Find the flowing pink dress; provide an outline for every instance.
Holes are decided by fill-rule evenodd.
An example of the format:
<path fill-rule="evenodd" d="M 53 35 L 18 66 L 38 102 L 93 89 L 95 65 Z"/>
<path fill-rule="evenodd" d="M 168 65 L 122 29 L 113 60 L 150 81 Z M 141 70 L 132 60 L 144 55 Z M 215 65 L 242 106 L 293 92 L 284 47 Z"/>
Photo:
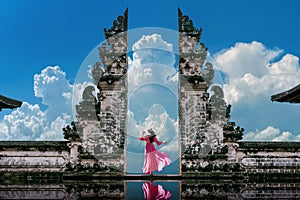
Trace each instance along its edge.
<path fill-rule="evenodd" d="M 152 171 L 161 171 L 163 167 L 164 167 L 170 164 L 171 163 L 171 159 L 170 158 L 166 153 L 158 151 L 155 147 L 153 143 L 155 142 L 158 144 L 156 145 L 161 145 L 163 143 L 156 139 L 156 137 L 153 138 L 153 142 L 151 144 L 149 137 L 140 137 L 139 140 L 147 142 L 146 143 L 144 159 L 144 164 L 142 169 L 144 174 L 152 174 Z"/>
<path fill-rule="evenodd" d="M 147 200 L 168 200 L 170 199 L 172 195 L 171 194 L 168 190 L 166 190 L 160 185 L 153 185 L 152 182 L 145 182 L 142 187 L 144 192 L 144 199 Z"/>

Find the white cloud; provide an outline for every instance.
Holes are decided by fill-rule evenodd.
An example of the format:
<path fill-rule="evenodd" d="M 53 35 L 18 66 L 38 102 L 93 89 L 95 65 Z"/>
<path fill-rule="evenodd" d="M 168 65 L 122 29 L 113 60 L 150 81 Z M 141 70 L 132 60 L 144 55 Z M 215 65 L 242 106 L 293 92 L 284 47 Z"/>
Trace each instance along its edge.
<path fill-rule="evenodd" d="M 300 134 L 298 134 L 295 138 L 295 140 L 300 141 Z"/>
<path fill-rule="evenodd" d="M 173 50 L 173 46 L 172 44 L 165 41 L 164 40 L 161 35 L 156 34 L 152 34 L 152 35 L 141 36 L 143 37 L 135 43 L 134 43 L 132 47 L 133 53 L 133 61 L 129 64 L 133 66 L 131 67 L 137 68 L 142 65 L 144 64 L 157 63 L 161 65 L 166 65 L 171 66 L 173 67 L 175 63 L 175 53 Z"/>
<path fill-rule="evenodd" d="M 163 40 L 162 36 L 157 34 L 142 36 L 142 38 L 135 43 L 134 43 L 132 48 L 133 52 L 133 57 L 132 61 L 129 57 L 129 67 L 128 71 L 129 77 L 128 76 L 129 84 L 129 90 L 134 90 L 138 86 L 148 82 L 160 83 L 166 85 L 167 85 L 173 89 L 174 84 L 177 88 L 176 81 L 177 73 L 174 67 L 175 61 L 175 54 L 173 51 L 173 45 Z"/>
<path fill-rule="evenodd" d="M 155 104 L 151 106 L 149 110 L 149 114 L 146 118 L 143 124 L 144 129 L 153 128 L 157 134 L 157 135 L 160 139 L 166 141 L 170 141 L 174 139 L 172 138 L 178 138 L 177 135 L 177 129 L 175 120 L 170 117 L 162 105 L 156 104 Z"/>
<path fill-rule="evenodd" d="M 261 141 L 272 140 L 280 135 L 280 130 L 277 128 L 271 127 L 273 126 L 268 126 L 267 128 L 261 131 L 251 132 L 250 132 L 245 135 L 244 134 L 243 140 L 256 140 Z"/>
<path fill-rule="evenodd" d="M 289 131 L 280 132 L 280 130 L 279 128 L 275 128 L 271 126 L 268 126 L 268 127 L 261 131 L 250 132 L 245 135 L 244 136 L 243 140 L 248 141 L 288 141 L 298 139 L 293 137 L 292 133 L 288 132 Z"/>
<path fill-rule="evenodd" d="M 133 51 L 140 50 L 144 50 L 148 48 L 165 50 L 168 51 L 173 51 L 173 45 L 164 41 L 161 35 L 157 34 L 154 34 L 150 35 L 144 35 L 140 40 L 135 43 L 134 42 L 133 48 L 132 46 Z"/>
<path fill-rule="evenodd" d="M 261 43 L 255 41 L 250 43 L 238 43 L 234 46 L 219 53 L 214 57 L 219 69 L 225 74 L 224 95 L 227 103 L 232 104 L 231 115 L 233 120 L 239 125 L 245 128 L 244 140 L 300 140 L 295 137 L 295 132 L 298 131 L 297 119 L 300 117 L 300 113 L 291 104 L 283 103 L 271 102 L 271 96 L 277 93 L 285 91 L 299 84 L 300 74 L 299 58 L 293 55 L 289 54 L 282 55 L 284 51 L 277 48 L 269 49 Z M 279 130 L 287 130 L 282 132 Z"/>
<path fill-rule="evenodd" d="M 282 53 L 282 50 L 276 49 L 273 50 L 267 49 L 262 43 L 255 42 L 249 43 L 238 43 L 233 47 L 226 50 L 216 55 L 215 59 L 218 66 L 222 71 L 226 73 L 228 80 L 224 87 L 226 101 L 231 104 L 242 101 L 253 101 L 259 96 L 269 96 L 275 93 L 289 89 L 297 85 L 300 78 L 299 60 L 298 57 L 288 54 L 284 55 L 279 61 L 275 62 L 272 61 Z"/>
<path fill-rule="evenodd" d="M 59 66 L 49 66 L 42 70 L 40 74 L 35 74 L 34 77 L 34 88 L 35 96 L 43 98 L 43 99 L 46 103 L 48 99 L 44 98 L 52 94 L 52 89 L 57 90 L 57 89 L 62 90 L 62 89 L 66 90 L 70 89 L 71 85 L 67 82 L 66 82 L 62 85 L 58 85 L 62 87 L 61 88 L 57 88 L 58 84 L 61 84 L 60 80 L 66 80 L 66 76 L 65 72 L 62 71 Z"/>
<path fill-rule="evenodd" d="M 219 68 L 227 74 L 232 78 L 237 78 L 241 77 L 247 73 L 251 73 L 255 76 L 260 77 L 266 73 L 267 69 L 261 66 L 268 66 L 269 62 L 278 56 L 282 51 L 278 49 L 270 50 L 266 48 L 263 44 L 255 41 L 251 43 L 236 43 L 235 46 L 225 50 L 221 52 L 216 55 L 216 62 Z"/>
<path fill-rule="evenodd" d="M 49 66 L 42 70 L 40 74 L 34 74 L 34 88 L 35 96 L 42 98 L 42 103 L 50 108 L 45 111 L 46 113 L 47 120 L 51 121 L 57 119 L 55 118 L 63 113 L 71 113 L 72 109 L 72 103 L 70 100 L 70 95 L 72 91 L 72 85 L 66 79 L 66 73 L 61 70 L 59 66 Z"/>
<path fill-rule="evenodd" d="M 63 92 L 62 95 L 64 98 L 68 100 L 71 99 L 72 95 L 71 92 Z"/>
<path fill-rule="evenodd" d="M 135 119 L 134 117 L 134 113 L 132 111 L 128 110 L 127 113 L 127 120 L 128 118 L 127 122 L 128 120 L 127 124 L 127 128 L 131 129 L 132 130 L 136 130 L 133 132 L 127 133 L 129 134 L 136 137 L 140 136 L 140 134 L 133 134 L 137 132 L 137 133 L 141 133 L 142 129 L 141 124 L 138 124 Z"/>
<path fill-rule="evenodd" d="M 144 113 L 143 116 L 146 117 L 149 108 L 154 104 L 161 104 L 166 110 L 168 114 L 177 107 L 177 91 L 178 83 L 177 72 L 174 67 L 175 61 L 175 55 L 173 52 L 173 45 L 164 41 L 161 35 L 153 34 L 152 35 L 142 36 L 142 38 L 133 44 L 133 60 L 129 59 L 128 78 L 128 93 L 129 109 L 133 112 L 135 112 L 135 117 L 137 117 L 137 121 L 144 121 L 144 118 L 140 119 L 140 113 Z M 172 113 L 172 117 L 174 118 L 174 114 Z"/>
<path fill-rule="evenodd" d="M 286 141 L 291 140 L 292 134 L 293 133 L 287 132 L 283 132 L 281 135 L 273 139 L 272 141 Z"/>
<path fill-rule="evenodd" d="M 0 140 L 63 140 L 63 135 L 62 128 L 68 124 L 73 120 L 72 115 L 72 103 L 71 99 L 72 93 L 72 85 L 66 79 L 66 74 L 61 70 L 59 66 L 49 66 L 42 70 L 40 74 L 34 74 L 34 92 L 36 97 L 42 98 L 42 103 L 48 106 L 47 109 L 43 110 L 37 104 L 33 105 L 27 102 L 23 102 L 22 106 L 13 111 L 11 114 L 5 116 L 0 122 Z"/>
<path fill-rule="evenodd" d="M 139 121 L 144 129 L 151 127 L 155 129 L 163 139 L 169 141 L 177 135 L 177 128 L 173 129 L 177 119 L 172 119 L 170 116 L 170 105 L 174 111 L 177 104 L 177 99 L 178 75 L 176 69 L 174 68 L 175 60 L 175 54 L 173 51 L 173 45 L 165 41 L 164 40 L 161 35 L 153 34 L 152 35 L 142 36 L 140 40 L 133 44 L 133 60 L 129 59 L 128 85 L 129 89 L 129 98 L 131 98 L 132 93 L 139 91 L 143 91 L 143 94 L 148 94 L 138 96 L 139 99 L 134 99 L 134 102 L 140 106 L 143 103 L 145 111 L 149 112 L 145 118 L 140 118 L 137 116 L 139 113 L 132 113 L 131 117 L 136 118 L 135 120 Z M 169 100 L 165 102 L 156 102 L 161 98 Z M 158 88 L 162 90 L 161 93 L 157 93 Z M 136 109 L 141 113 L 142 109 Z M 148 84 L 148 87 L 142 87 L 147 84 Z M 135 107 L 135 105 L 130 105 L 130 107 Z M 170 135 L 171 132 L 175 135 Z M 175 104 L 171 103 L 175 101 Z"/>
<path fill-rule="evenodd" d="M 9 115 L 4 116 L 4 118 L 0 123 L 0 124 L 2 128 L 0 135 L 0 139 L 3 140 L 31 140 L 37 138 L 40 133 L 42 132 L 45 121 L 45 113 L 42 112 L 37 104 L 33 105 L 31 105 L 27 102 L 23 102 L 22 106 L 14 111 Z"/>
<path fill-rule="evenodd" d="M 55 120 L 50 123 L 50 126 L 44 127 L 44 129 L 42 133 L 36 140 L 45 141 L 45 140 L 47 141 L 52 140 L 50 141 L 57 140 L 62 140 L 62 129 L 67 125 L 65 124 L 70 124 L 71 118 L 71 116 L 66 114 L 62 114 L 62 115 L 57 117 Z"/>

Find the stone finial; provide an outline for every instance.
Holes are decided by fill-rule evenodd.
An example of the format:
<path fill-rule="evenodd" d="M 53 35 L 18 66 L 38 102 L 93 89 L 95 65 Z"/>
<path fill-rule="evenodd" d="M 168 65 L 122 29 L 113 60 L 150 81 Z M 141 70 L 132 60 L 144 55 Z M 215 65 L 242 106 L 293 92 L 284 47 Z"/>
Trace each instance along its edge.
<path fill-rule="evenodd" d="M 123 16 L 118 16 L 116 20 L 114 20 L 112 27 L 108 29 L 104 28 L 104 30 L 105 38 L 107 39 L 113 36 L 114 36 L 119 33 L 127 31 L 128 27 L 128 7 L 125 11 Z"/>
<path fill-rule="evenodd" d="M 206 59 L 207 55 L 207 49 L 204 44 L 200 40 L 202 33 L 202 28 L 198 29 L 194 27 L 192 20 L 190 20 L 188 16 L 182 14 L 181 10 L 178 7 L 178 17 L 179 37 L 178 41 L 179 69 L 180 73 L 185 76 L 190 76 L 194 77 L 193 80 L 199 80 L 204 81 L 202 71 L 202 67 Z M 196 78 L 200 76 L 202 78 Z"/>
<path fill-rule="evenodd" d="M 100 81 L 104 82 L 105 80 L 109 85 L 120 79 L 127 71 L 128 66 L 127 65 L 127 50 L 128 44 L 127 40 L 128 20 L 128 10 L 127 8 L 123 16 L 118 16 L 114 22 L 112 27 L 108 29 L 105 28 L 104 30 L 106 41 L 98 48 L 99 56 L 101 61 L 95 63 L 92 73 L 94 79 L 95 85 L 96 83 L 99 89 L 99 83 Z"/>

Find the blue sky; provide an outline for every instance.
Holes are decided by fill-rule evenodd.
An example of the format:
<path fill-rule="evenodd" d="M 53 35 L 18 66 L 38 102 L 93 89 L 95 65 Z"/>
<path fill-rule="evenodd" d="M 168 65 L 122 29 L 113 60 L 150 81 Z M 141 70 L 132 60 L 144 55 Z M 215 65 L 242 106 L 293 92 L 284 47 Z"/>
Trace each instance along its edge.
<path fill-rule="evenodd" d="M 2 73 L 1 82 L 0 93 L 24 101 L 39 103 L 39 99 L 34 98 L 32 87 L 34 74 L 39 72 L 48 65 L 59 65 L 66 73 L 69 80 L 73 81 L 78 68 L 85 57 L 95 45 L 104 40 L 102 28 L 110 26 L 115 17 L 124 12 L 125 8 L 129 7 L 129 29 L 144 27 L 163 27 L 177 31 L 177 7 L 180 6 L 183 12 L 191 17 L 196 25 L 204 29 L 202 38 L 211 53 L 215 53 L 238 42 L 250 42 L 254 40 L 263 42 L 268 48 L 278 47 L 286 52 L 299 56 L 300 52 L 300 40 L 299 15 L 298 8 L 300 3 L 295 0 L 289 0 L 284 2 L 267 0 L 261 1 L 256 0 L 246 1 L 193 1 L 189 0 L 183 1 L 96 1 L 90 0 L 85 2 L 77 0 L 72 1 L 44 0 L 40 1 L 34 0 L 23 1 L 19 0 L 1 0 L 0 5 L 0 25 L 1 29 L 0 36 L 0 58 Z"/>
<path fill-rule="evenodd" d="M 300 140 L 300 133 L 298 122 L 299 117 L 298 105 L 282 104 L 269 101 L 271 95 L 286 90 L 300 83 L 300 74 L 299 59 L 300 53 L 299 0 L 277 1 L 266 0 L 198 1 L 187 0 L 183 1 L 166 0 L 162 1 L 98 1 L 94 0 L 84 1 L 74 0 L 70 1 L 52 0 L 1 0 L 0 5 L 0 63 L 1 67 L 0 86 L 0 94 L 25 102 L 22 108 L 13 110 L 4 110 L 0 114 L 0 139 L 50 140 L 59 138 L 61 127 L 72 120 L 72 103 L 70 99 L 72 95 L 72 88 L 81 86 L 76 86 L 76 75 L 90 52 L 100 43 L 104 41 L 103 28 L 110 28 L 113 21 L 118 15 L 122 15 L 128 6 L 129 12 L 129 30 L 133 30 L 138 28 L 155 27 L 177 31 L 177 11 L 178 7 L 193 20 L 195 26 L 203 28 L 202 42 L 207 46 L 212 60 L 221 73 L 225 75 L 223 87 L 227 101 L 232 104 L 232 120 L 246 129 L 245 134 L 245 140 Z M 174 113 L 168 112 L 167 120 L 169 129 L 175 128 Z M 169 43 L 176 49 L 173 39 L 164 36 L 158 45 Z M 176 61 L 176 56 L 167 61 L 169 66 L 173 66 Z M 143 112 L 143 120 L 148 117 Z M 144 42 L 137 39 L 136 44 Z M 136 60 L 132 59 L 133 67 Z M 151 122 L 151 114 L 148 118 Z M 136 124 L 141 123 L 137 119 Z"/>

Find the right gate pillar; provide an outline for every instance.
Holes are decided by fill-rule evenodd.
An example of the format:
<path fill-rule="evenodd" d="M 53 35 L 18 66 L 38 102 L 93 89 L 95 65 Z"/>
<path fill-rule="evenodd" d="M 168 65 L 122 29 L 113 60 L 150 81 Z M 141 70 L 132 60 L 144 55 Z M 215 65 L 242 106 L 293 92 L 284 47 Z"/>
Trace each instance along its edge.
<path fill-rule="evenodd" d="M 202 32 L 202 28 L 198 29 L 193 26 L 193 22 L 178 9 L 178 25 L 179 29 L 178 44 L 178 53 L 179 85 L 178 89 L 179 103 L 179 113 L 180 159 L 180 169 L 181 175 L 194 174 L 203 171 L 209 172 L 214 171 L 215 166 L 219 164 L 228 164 L 228 145 L 225 144 L 224 129 L 228 123 L 230 106 L 226 105 L 222 88 L 213 84 L 214 73 L 215 73 L 213 65 L 207 61 L 207 52 L 208 50 L 200 40 Z M 210 91 L 211 97 L 209 95 L 208 90 Z M 237 141 L 231 141 L 230 146 L 232 142 L 234 143 Z"/>

